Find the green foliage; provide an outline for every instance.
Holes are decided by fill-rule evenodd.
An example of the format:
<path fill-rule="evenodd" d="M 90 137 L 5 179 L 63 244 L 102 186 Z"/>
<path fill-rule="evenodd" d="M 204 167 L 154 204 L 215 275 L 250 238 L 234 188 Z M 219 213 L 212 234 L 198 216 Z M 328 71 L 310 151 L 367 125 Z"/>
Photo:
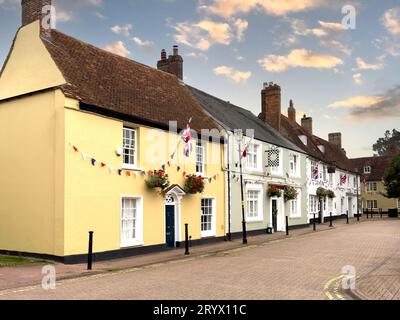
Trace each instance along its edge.
<path fill-rule="evenodd" d="M 398 148 L 400 148 L 400 132 L 393 128 L 392 133 L 389 129 L 385 132 L 385 136 L 383 138 L 379 138 L 375 144 L 373 146 L 373 150 L 378 153 L 378 155 L 382 156 L 387 154 L 388 144 L 389 140 L 393 137 L 395 138 L 397 142 Z"/>
<path fill-rule="evenodd" d="M 386 170 L 384 178 L 384 182 L 387 192 L 386 196 L 389 198 L 400 198 L 400 154 L 392 158 L 391 163 L 388 169 Z"/>
<path fill-rule="evenodd" d="M 184 190 L 186 193 L 191 194 L 201 193 L 204 191 L 205 185 L 205 181 L 203 177 L 195 175 L 188 175 L 187 174 L 186 179 Z"/>
<path fill-rule="evenodd" d="M 276 185 L 272 185 L 268 190 L 267 193 L 269 197 L 276 197 L 280 198 L 282 194 L 280 188 L 277 186 Z"/>
<path fill-rule="evenodd" d="M 148 171 L 148 177 L 145 182 L 148 188 L 152 189 L 155 188 L 159 188 L 164 189 L 168 187 L 170 183 L 168 178 L 168 174 L 167 174 L 162 170 L 156 170 L 152 171 Z"/>
<path fill-rule="evenodd" d="M 3 267 L 11 267 L 29 265 L 45 264 L 49 264 L 49 262 L 43 260 L 31 258 L 20 257 L 18 256 L 0 255 L 0 268 Z"/>
<path fill-rule="evenodd" d="M 283 190 L 284 192 L 284 198 L 285 202 L 296 199 L 298 195 L 298 194 L 297 190 L 293 187 L 289 186 L 285 186 Z"/>

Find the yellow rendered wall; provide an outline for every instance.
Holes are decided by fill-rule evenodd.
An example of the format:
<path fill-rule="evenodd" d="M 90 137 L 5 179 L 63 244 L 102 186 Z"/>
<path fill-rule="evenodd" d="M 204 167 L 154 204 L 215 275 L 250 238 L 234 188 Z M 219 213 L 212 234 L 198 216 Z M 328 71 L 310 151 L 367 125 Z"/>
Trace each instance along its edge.
<path fill-rule="evenodd" d="M 63 96 L 59 90 L 51 92 L 0 102 L 0 250 L 14 251 L 55 255 L 63 255 L 63 160 L 64 142 L 63 125 L 64 121 Z"/>
<path fill-rule="evenodd" d="M 39 36 L 39 29 L 40 31 L 39 20 L 20 29 L 16 37 L 15 43 L 0 79 L 0 100 L 57 86 L 66 82 L 45 47 Z"/>
<path fill-rule="evenodd" d="M 377 200 L 378 204 L 378 209 L 380 208 L 384 210 L 382 211 L 386 211 L 389 209 L 393 209 L 397 208 L 397 199 L 391 199 L 387 198 L 380 194 L 381 192 L 383 193 L 387 192 L 384 185 L 381 181 L 377 181 L 377 191 L 375 192 L 367 192 L 366 189 L 366 184 L 362 183 L 361 186 L 361 191 L 362 207 L 367 210 L 367 200 Z"/>
<path fill-rule="evenodd" d="M 122 146 L 123 128 L 124 124 L 120 121 L 68 108 L 65 112 L 66 123 L 65 152 L 66 157 L 65 172 L 66 177 L 65 186 L 65 255 L 83 254 L 87 252 L 88 232 L 94 230 L 94 252 L 101 252 L 120 249 L 120 229 L 121 199 L 122 195 L 143 197 L 144 246 L 165 244 L 165 208 L 164 197 L 153 190 L 149 190 L 145 184 L 146 177 L 138 173 L 136 177 L 119 176 L 116 170 L 122 166 L 122 157 L 116 156 L 116 149 Z M 167 163 L 170 153 L 167 147 L 171 143 L 171 150 L 175 148 L 178 141 L 178 136 L 171 134 L 171 140 L 168 132 L 134 124 L 126 124 L 138 129 L 138 167 L 145 170 L 160 169 L 163 163 Z M 200 200 L 203 195 L 188 195 L 183 198 L 181 206 L 181 240 L 184 240 L 184 224 L 189 222 L 190 234 L 194 240 L 200 238 Z M 203 196 L 215 197 L 217 205 L 217 215 L 216 228 L 217 236 L 225 235 L 224 222 L 224 212 L 225 208 L 224 197 L 225 188 L 223 173 L 217 180 L 206 184 L 206 189 Z M 178 150 L 175 166 L 167 167 L 167 172 L 170 176 L 171 184 L 184 185 L 183 172 L 195 173 L 194 154 L 185 164 L 181 146 Z M 220 162 L 208 165 L 206 173 L 213 175 L 222 171 Z M 212 152 L 221 152 L 218 144 L 208 143 L 208 155 Z M 116 171 L 112 175 L 108 168 L 100 168 L 100 162 L 104 162 Z M 97 166 L 93 167 L 90 160 L 91 156 L 98 161 Z M 84 161 L 81 152 L 86 153 L 88 158 Z M 178 173 L 176 168 L 177 164 L 183 169 Z M 76 146 L 80 152 L 75 152 L 71 146 Z"/>

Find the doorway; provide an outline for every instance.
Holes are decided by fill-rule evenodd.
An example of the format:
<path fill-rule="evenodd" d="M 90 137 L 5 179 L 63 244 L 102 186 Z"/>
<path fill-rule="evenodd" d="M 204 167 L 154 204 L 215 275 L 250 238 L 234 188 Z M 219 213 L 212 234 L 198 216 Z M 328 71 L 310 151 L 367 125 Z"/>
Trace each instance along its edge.
<path fill-rule="evenodd" d="M 166 243 L 168 247 L 175 247 L 175 205 L 166 205 L 165 209 L 166 219 L 165 217 L 166 224 L 165 222 L 166 228 L 165 232 L 166 236 Z"/>
<path fill-rule="evenodd" d="M 285 231 L 286 227 L 285 226 L 285 217 L 283 209 L 282 200 L 282 198 L 271 198 L 271 216 L 272 226 L 275 232 Z"/>

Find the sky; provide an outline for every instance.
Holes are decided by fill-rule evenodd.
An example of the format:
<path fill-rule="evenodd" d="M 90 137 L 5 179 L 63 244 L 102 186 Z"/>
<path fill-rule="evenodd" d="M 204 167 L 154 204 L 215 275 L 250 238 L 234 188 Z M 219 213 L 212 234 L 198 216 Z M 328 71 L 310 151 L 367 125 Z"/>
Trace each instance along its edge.
<path fill-rule="evenodd" d="M 173 44 L 179 45 L 179 52 L 184 59 L 184 82 L 232 103 L 248 109 L 258 116 L 261 110 L 261 90 L 265 81 L 279 84 L 282 89 L 282 111 L 286 112 L 290 98 L 294 103 L 299 119 L 305 114 L 313 118 L 314 134 L 326 139 L 331 132 L 342 132 L 343 145 L 349 157 L 372 156 L 372 144 L 388 130 L 400 128 L 400 0 L 391 0 L 198 0 L 53 0 L 57 14 L 57 29 L 76 38 L 150 66 L 155 67 L 163 47 L 171 54 Z M 20 25 L 20 0 L 0 0 L 0 66 L 4 63 L 15 34 Z"/>

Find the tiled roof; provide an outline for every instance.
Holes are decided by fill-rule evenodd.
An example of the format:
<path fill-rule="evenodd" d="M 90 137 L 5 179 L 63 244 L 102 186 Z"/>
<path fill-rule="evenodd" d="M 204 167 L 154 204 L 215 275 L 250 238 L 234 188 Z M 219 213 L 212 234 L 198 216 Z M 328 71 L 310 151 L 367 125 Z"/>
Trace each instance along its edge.
<path fill-rule="evenodd" d="M 93 106 L 103 110 L 130 116 L 150 122 L 164 127 L 168 126 L 170 120 L 178 122 L 178 128 L 185 128 L 189 119 L 192 118 L 191 127 L 196 130 L 217 128 L 217 124 L 203 110 L 186 86 L 173 75 L 144 65 L 131 60 L 108 52 L 91 45 L 75 39 L 57 30 L 52 30 L 51 38 L 41 38 L 44 44 L 68 83 L 62 87 L 64 94 L 69 97 L 74 98 L 85 104 Z"/>
<path fill-rule="evenodd" d="M 254 129 L 254 137 L 259 140 L 292 150 L 304 153 L 304 151 L 299 148 L 271 126 L 265 123 L 257 117 L 250 111 L 227 102 L 195 88 L 187 86 L 191 91 L 203 108 L 223 126 L 227 130 L 231 131 L 240 129 L 245 132 L 248 129 Z"/>
<path fill-rule="evenodd" d="M 374 157 L 355 158 L 350 160 L 354 168 L 358 168 L 358 169 L 361 174 L 361 179 L 367 181 L 381 181 L 383 178 L 386 170 L 390 164 L 391 157 L 387 156 L 378 156 Z M 364 166 L 371 166 L 371 173 L 367 174 L 364 174 Z"/>
<path fill-rule="evenodd" d="M 291 120 L 287 117 L 285 115 L 281 115 L 281 132 L 285 134 L 288 138 L 300 148 L 304 150 L 308 154 L 314 158 L 335 166 L 340 169 L 345 170 L 351 172 L 355 172 L 354 167 L 343 151 L 336 146 L 325 140 L 317 136 L 309 134 L 301 125 L 296 122 Z M 307 137 L 307 146 L 300 140 L 299 136 L 303 136 L 302 135 Z M 323 145 L 325 150 L 323 154 L 318 146 Z"/>

